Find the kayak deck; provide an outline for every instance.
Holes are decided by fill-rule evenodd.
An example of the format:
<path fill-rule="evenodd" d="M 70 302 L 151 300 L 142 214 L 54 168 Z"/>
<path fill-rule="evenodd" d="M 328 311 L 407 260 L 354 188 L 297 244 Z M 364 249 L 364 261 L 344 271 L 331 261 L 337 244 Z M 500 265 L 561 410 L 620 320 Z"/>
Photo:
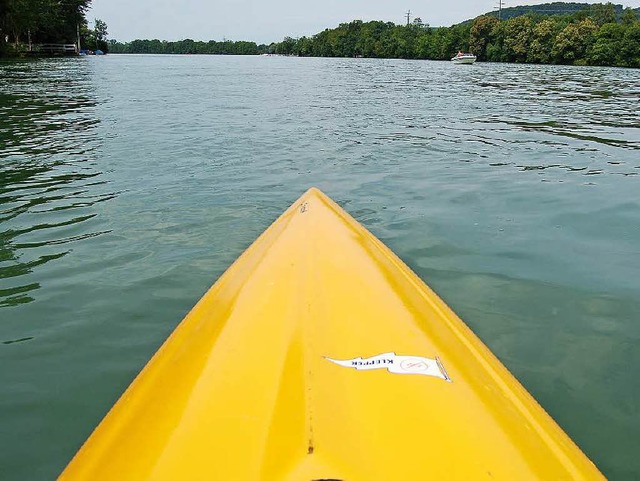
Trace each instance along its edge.
<path fill-rule="evenodd" d="M 195 306 L 121 397 L 62 474 L 60 479 L 255 480 L 447 480 L 604 479 L 597 469 L 487 348 L 441 300 L 385 246 L 319 190 L 311 188 L 257 239 Z"/>

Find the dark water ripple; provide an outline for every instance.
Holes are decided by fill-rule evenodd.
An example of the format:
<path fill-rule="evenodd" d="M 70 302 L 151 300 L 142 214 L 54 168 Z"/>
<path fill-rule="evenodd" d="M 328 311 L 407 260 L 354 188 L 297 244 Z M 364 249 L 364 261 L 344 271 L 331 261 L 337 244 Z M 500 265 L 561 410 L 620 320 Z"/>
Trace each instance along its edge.
<path fill-rule="evenodd" d="M 610 479 L 637 479 L 640 474 L 636 445 L 640 435 L 640 349 L 640 154 L 640 70 L 480 64 L 469 67 L 440 62 L 352 59 L 303 59 L 278 57 L 108 56 L 91 58 L 0 64 L 0 387 L 0 477 L 9 480 L 53 479 L 129 382 L 181 318 L 230 263 L 302 192 L 312 185 L 320 187 L 383 240 L 455 309 Z"/>
<path fill-rule="evenodd" d="M 95 115 L 96 103 L 90 68 L 73 60 L 0 63 L 0 146 L 0 280 L 5 279 L 0 290 L 0 308 L 33 301 L 33 292 L 41 286 L 27 276 L 41 265 L 64 256 L 71 251 L 74 242 L 93 237 L 104 232 L 83 228 L 81 224 L 95 217 L 90 208 L 95 204 L 113 198 L 116 194 L 104 192 L 108 187 L 95 167 L 93 154 L 101 144 L 94 131 L 100 120 Z"/>

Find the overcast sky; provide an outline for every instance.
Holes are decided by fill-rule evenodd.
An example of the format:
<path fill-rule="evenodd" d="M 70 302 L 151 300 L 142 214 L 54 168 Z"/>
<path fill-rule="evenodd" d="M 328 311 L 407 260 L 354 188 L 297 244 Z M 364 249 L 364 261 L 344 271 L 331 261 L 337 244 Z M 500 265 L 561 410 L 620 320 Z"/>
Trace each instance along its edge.
<path fill-rule="evenodd" d="M 357 19 L 390 21 L 396 23 L 406 22 L 404 15 L 410 9 L 412 19 L 417 16 L 432 26 L 449 26 L 490 11 L 498 5 L 498 0 L 475 1 L 471 0 L 406 0 L 402 1 L 386 0 L 324 0 L 311 2 L 288 0 L 93 0 L 88 17 L 91 26 L 95 17 L 107 22 L 110 40 L 129 41 L 137 38 L 146 39 L 177 40 L 187 38 L 198 40 L 248 40 L 260 43 L 269 43 L 282 40 L 286 36 L 298 37 L 305 35 L 309 36 L 342 23 Z M 531 0 L 507 0 L 505 6 L 530 5 L 548 2 Z M 635 8 L 640 7 L 640 0 L 627 0 L 622 4 Z M 593 0 L 585 0 L 591 3 L 601 3 Z"/>

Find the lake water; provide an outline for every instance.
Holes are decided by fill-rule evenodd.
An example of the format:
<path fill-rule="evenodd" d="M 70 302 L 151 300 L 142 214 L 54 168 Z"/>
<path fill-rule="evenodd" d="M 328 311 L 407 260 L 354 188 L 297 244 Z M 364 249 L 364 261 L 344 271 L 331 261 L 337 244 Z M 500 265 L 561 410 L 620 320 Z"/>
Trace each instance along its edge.
<path fill-rule="evenodd" d="M 191 56 L 114 56 L 0 63 L 0 477 L 4 480 L 53 479 L 160 344 L 217 277 L 286 208 L 310 186 L 319 186 L 396 252 L 465 320 L 610 479 L 640 479 L 640 70 L 479 63 L 469 67 L 427 61 Z"/>

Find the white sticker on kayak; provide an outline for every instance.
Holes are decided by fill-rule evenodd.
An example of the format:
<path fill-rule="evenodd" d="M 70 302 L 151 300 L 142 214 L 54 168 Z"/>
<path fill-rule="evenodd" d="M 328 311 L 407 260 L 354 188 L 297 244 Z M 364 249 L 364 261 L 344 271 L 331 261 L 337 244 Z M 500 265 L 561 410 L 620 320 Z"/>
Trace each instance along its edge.
<path fill-rule="evenodd" d="M 400 356 L 390 352 L 367 358 L 357 358 L 345 360 L 337 360 L 326 357 L 324 358 L 343 367 L 354 368 L 360 370 L 387 369 L 389 372 L 397 374 L 416 374 L 437 377 L 452 382 L 445 370 L 438 356 L 434 359 L 424 357 L 412 356 Z"/>

